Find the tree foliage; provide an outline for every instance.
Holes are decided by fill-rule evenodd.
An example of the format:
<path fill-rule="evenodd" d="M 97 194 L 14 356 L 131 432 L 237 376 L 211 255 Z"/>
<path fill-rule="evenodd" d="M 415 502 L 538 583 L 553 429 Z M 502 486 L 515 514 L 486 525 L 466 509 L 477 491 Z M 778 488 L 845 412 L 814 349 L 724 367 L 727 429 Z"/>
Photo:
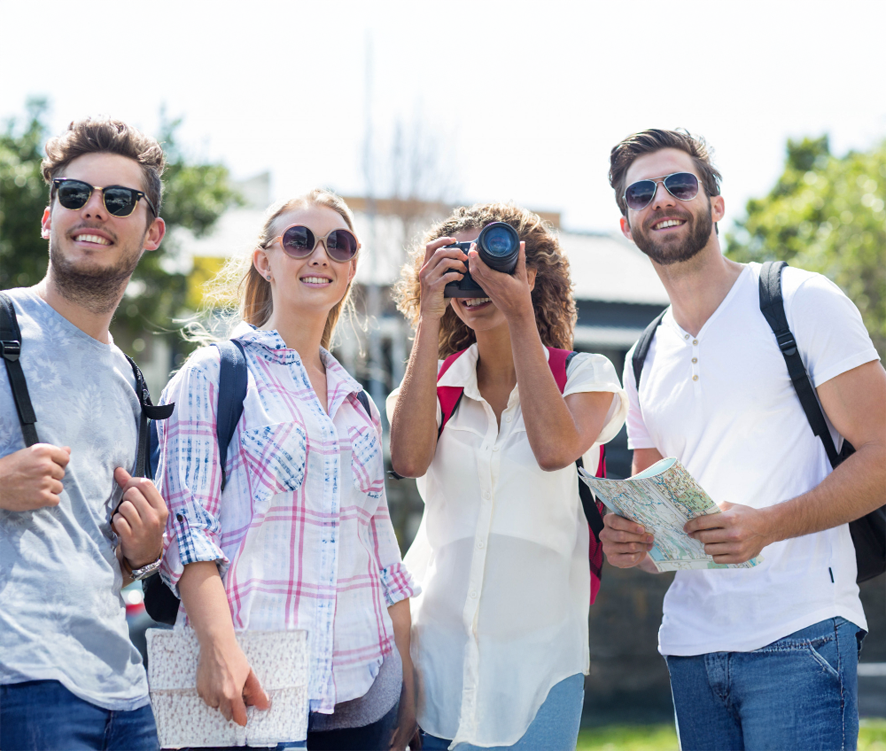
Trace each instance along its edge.
<path fill-rule="evenodd" d="M 788 140 L 785 170 L 768 196 L 748 201 L 746 219 L 737 222 L 735 231 L 727 236 L 728 256 L 739 261 L 785 260 L 793 265 L 824 274 L 837 283 L 856 304 L 880 354 L 886 356 L 886 142 L 866 152 L 851 152 L 841 158 L 831 154 L 827 135 L 816 139 Z"/>
<path fill-rule="evenodd" d="M 183 314 L 186 302 L 186 271 L 179 262 L 175 228 L 188 228 L 196 237 L 206 234 L 226 208 L 242 200 L 232 185 L 227 168 L 220 164 L 206 163 L 189 159 L 176 137 L 181 119 L 169 120 L 163 115 L 158 136 L 166 154 L 167 166 L 164 176 L 164 195 L 161 213 L 167 225 L 167 234 L 158 250 L 143 254 L 111 326 L 114 339 L 125 351 L 139 351 L 143 346 L 143 333 L 169 330 L 173 319 Z M 44 276 L 48 260 L 46 241 L 40 237 L 40 220 L 48 199 L 48 190 L 43 181 L 40 169 L 44 145 L 49 136 L 46 123 L 48 103 L 40 98 L 27 102 L 24 123 L 10 119 L 0 137 L 0 289 L 33 285 Z"/>

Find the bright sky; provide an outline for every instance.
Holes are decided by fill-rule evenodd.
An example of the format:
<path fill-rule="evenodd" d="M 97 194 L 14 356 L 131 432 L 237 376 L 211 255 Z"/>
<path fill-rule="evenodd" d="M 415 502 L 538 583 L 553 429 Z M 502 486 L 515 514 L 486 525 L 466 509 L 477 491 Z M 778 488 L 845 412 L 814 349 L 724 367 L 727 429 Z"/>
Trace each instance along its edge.
<path fill-rule="evenodd" d="M 572 2 L 383 2 L 197 2 L 100 3 L 0 0 L 0 120 L 22 115 L 27 96 L 49 97 L 53 131 L 86 114 L 107 113 L 155 133 L 161 107 L 185 121 L 179 136 L 195 157 L 224 161 L 238 179 L 270 170 L 274 196 L 281 199 L 322 183 L 346 194 L 363 194 L 363 135 L 371 122 L 376 155 L 388 153 L 394 121 L 417 125 L 436 149 L 438 168 L 456 201 L 512 200 L 533 209 L 561 211 L 566 228 L 615 231 L 619 215 L 606 179 L 609 149 L 624 136 L 647 127 L 685 127 L 710 141 L 724 180 L 728 230 L 749 198 L 766 194 L 782 170 L 786 138 L 829 134 L 834 152 L 868 148 L 886 137 L 886 98 L 882 81 L 882 49 L 886 4 L 882 0 L 829 2 L 768 0 Z"/>

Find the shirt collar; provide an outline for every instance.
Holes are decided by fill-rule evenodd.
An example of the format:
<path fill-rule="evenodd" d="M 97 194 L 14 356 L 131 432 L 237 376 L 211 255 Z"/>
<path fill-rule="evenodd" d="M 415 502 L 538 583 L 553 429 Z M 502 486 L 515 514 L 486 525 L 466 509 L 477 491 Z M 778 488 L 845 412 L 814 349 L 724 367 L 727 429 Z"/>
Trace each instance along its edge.
<path fill-rule="evenodd" d="M 482 398 L 480 394 L 477 382 L 477 372 L 476 368 L 479 355 L 476 341 L 462 353 L 438 381 L 438 386 L 462 387 L 464 394 L 470 398 L 480 401 Z M 544 350 L 546 361 L 549 360 L 550 353 L 546 346 Z M 519 383 L 514 390 L 515 395 L 519 388 Z"/>
<path fill-rule="evenodd" d="M 231 337 L 247 345 L 252 345 L 249 349 L 254 349 L 257 355 L 270 362 L 289 366 L 298 363 L 301 367 L 301 357 L 297 351 L 287 347 L 277 330 L 260 330 L 251 324 L 241 321 L 233 330 Z M 334 414 L 339 405 L 349 394 L 358 393 L 363 390 L 359 382 L 350 375 L 331 353 L 321 347 L 320 355 L 327 372 L 327 396 L 329 404 L 329 413 Z"/>

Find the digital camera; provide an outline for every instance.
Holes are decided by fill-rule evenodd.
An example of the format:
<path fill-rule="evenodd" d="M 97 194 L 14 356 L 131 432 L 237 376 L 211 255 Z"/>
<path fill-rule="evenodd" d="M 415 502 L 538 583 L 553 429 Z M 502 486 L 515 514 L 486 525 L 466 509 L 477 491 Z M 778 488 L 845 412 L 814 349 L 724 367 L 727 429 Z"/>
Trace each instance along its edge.
<path fill-rule="evenodd" d="M 476 241 L 470 242 L 459 242 L 445 247 L 458 248 L 467 253 L 473 243 L 476 242 L 478 254 L 485 264 L 497 271 L 510 274 L 514 272 L 519 255 L 520 240 L 517 231 L 505 222 L 495 222 L 483 227 Z M 444 297 L 474 298 L 487 296 L 481 287 L 474 281 L 469 272 L 465 272 L 463 279 L 447 283 L 444 290 Z"/>

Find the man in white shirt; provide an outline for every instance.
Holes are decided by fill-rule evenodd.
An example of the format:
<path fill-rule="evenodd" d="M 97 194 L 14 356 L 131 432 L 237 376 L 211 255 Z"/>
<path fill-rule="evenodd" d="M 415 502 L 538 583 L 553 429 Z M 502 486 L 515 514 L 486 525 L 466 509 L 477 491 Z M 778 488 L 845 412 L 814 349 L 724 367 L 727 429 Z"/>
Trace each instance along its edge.
<path fill-rule="evenodd" d="M 51 189 L 42 220 L 42 235 L 49 243 L 49 265 L 45 278 L 33 287 L 8 290 L 21 332 L 20 363 L 36 417 L 37 443 L 24 438 L 5 365 L 0 367 L 0 745 L 4 750 L 39 749 L 146 751 L 159 747 L 142 660 L 129 639 L 120 587 L 159 568 L 167 509 L 151 481 L 130 476 L 135 462 L 141 405 L 132 368 L 109 334 L 109 325 L 142 252 L 158 248 L 166 227 L 159 214 L 164 157 L 159 143 L 118 120 L 90 119 L 73 123 L 64 134 L 47 142 L 43 173 Z"/>
<path fill-rule="evenodd" d="M 611 151 L 610 181 L 623 214 L 622 233 L 649 256 L 672 302 L 652 340 L 637 389 L 629 352 L 623 381 L 629 396 L 628 435 L 636 474 L 667 455 L 677 457 L 723 509 L 723 513 L 690 521 L 685 528 L 718 563 L 740 563 L 761 555 L 764 562 L 751 569 L 679 571 L 665 598 L 659 646 L 669 669 L 682 749 L 809 748 L 854 748 L 858 738 L 856 658 L 866 624 L 858 594 L 855 554 L 847 523 L 881 506 L 886 485 L 886 375 L 855 306 L 825 277 L 796 269 L 783 270 L 783 293 L 786 316 L 838 447 L 845 436 L 858 450 L 832 472 L 821 441 L 811 432 L 774 336 L 758 305 L 759 264 L 738 264 L 722 256 L 716 224 L 723 217 L 724 203 L 706 143 L 684 132 L 649 130 L 629 136 Z M 610 513 L 601 537 L 610 564 L 655 571 L 647 555 L 653 540 L 641 526 Z"/>

